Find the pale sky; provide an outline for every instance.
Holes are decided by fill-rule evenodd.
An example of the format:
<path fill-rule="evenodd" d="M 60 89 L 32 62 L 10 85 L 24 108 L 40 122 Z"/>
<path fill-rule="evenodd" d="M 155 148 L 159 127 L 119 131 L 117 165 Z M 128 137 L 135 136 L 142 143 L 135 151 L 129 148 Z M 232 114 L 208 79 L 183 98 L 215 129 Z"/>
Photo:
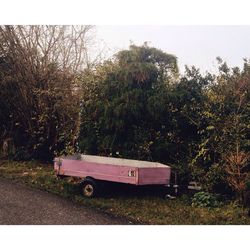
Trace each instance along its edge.
<path fill-rule="evenodd" d="M 229 66 L 237 66 L 241 67 L 243 63 L 243 58 L 250 58 L 250 26 L 173 26 L 167 25 L 163 26 L 137 25 L 133 26 L 121 25 L 119 26 L 97 26 L 96 31 L 97 39 L 101 40 L 109 50 L 108 55 L 112 55 L 113 53 L 122 49 L 127 49 L 131 41 L 137 45 L 142 45 L 144 41 L 149 41 L 149 45 L 160 49 L 168 53 L 176 55 L 178 59 L 178 64 L 182 73 L 185 65 L 194 65 L 200 68 L 202 73 L 208 70 L 216 73 L 217 66 L 216 57 L 219 56 L 227 62 Z"/>

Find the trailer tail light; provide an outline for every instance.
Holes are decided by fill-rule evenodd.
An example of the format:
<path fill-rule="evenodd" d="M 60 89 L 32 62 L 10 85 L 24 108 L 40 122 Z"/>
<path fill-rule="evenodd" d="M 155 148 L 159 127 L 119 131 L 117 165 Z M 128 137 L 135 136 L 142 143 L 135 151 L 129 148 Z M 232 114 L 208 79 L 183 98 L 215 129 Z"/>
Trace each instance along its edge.
<path fill-rule="evenodd" d="M 56 158 L 54 161 L 55 165 L 54 163 L 54 170 L 58 173 L 59 173 L 61 165 L 62 165 L 62 162 L 60 158 Z"/>
<path fill-rule="evenodd" d="M 135 177 L 136 175 L 136 171 L 134 170 L 129 170 L 128 172 L 128 176 L 131 177 Z"/>

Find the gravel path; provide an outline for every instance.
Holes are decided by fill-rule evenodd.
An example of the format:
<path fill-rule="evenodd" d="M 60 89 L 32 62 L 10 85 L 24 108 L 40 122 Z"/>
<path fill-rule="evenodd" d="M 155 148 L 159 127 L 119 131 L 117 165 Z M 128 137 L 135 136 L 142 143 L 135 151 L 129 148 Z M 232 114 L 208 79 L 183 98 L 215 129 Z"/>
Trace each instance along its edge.
<path fill-rule="evenodd" d="M 30 188 L 21 184 L 12 182 L 12 181 L 4 179 L 0 179 L 0 225 L 73 225 L 116 225 L 120 225 L 131 224 L 127 220 L 110 216 L 94 210 L 77 204 L 53 194 Z"/>

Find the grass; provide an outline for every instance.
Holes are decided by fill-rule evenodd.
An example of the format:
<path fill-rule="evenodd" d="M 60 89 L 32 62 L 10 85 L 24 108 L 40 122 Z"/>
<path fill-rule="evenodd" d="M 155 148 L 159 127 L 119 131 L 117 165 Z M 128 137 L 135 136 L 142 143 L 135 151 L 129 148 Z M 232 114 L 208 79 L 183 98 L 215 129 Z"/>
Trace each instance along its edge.
<path fill-rule="evenodd" d="M 134 190 L 120 189 L 116 190 L 110 189 L 107 193 L 100 197 L 91 199 L 85 198 L 81 195 L 76 180 L 72 178 L 58 179 L 54 174 L 52 165 L 42 164 L 38 162 L 20 162 L 0 160 L 0 177 L 11 179 L 15 181 L 24 183 L 30 186 L 51 192 L 86 206 L 117 216 L 124 217 L 139 224 L 176 225 L 190 225 L 229 224 L 250 224 L 250 219 L 247 215 L 247 212 L 235 203 L 228 203 L 219 208 L 195 208 L 190 205 L 190 198 L 186 196 L 181 197 L 174 200 L 164 199 L 155 193 L 145 189 L 132 189 Z"/>

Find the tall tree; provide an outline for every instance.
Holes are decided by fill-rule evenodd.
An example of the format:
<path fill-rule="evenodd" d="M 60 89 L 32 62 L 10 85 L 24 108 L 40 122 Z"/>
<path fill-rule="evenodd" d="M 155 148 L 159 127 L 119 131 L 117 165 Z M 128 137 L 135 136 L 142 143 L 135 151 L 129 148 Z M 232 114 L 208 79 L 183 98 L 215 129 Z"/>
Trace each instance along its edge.
<path fill-rule="evenodd" d="M 223 191 L 228 184 L 239 193 L 242 193 L 246 181 L 249 163 L 249 121 L 250 114 L 249 105 L 249 64 L 246 62 L 243 69 L 235 68 L 230 69 L 225 62 L 219 59 L 220 65 L 219 70 L 219 74 L 207 90 L 207 100 L 203 108 L 203 126 L 199 127 L 199 132 L 201 140 L 197 154 L 193 160 L 194 166 L 199 166 L 200 174 L 202 177 L 202 182 L 207 184 L 210 190 L 218 191 Z"/>
<path fill-rule="evenodd" d="M 80 141 L 80 148 L 91 153 L 109 154 L 142 159 L 153 159 L 153 145 L 154 141 L 166 124 L 161 123 L 167 120 L 165 114 L 167 113 L 166 100 L 167 90 L 168 86 L 176 80 L 178 73 L 177 60 L 175 56 L 168 54 L 144 44 L 143 46 L 139 46 L 131 45 L 129 49 L 117 53 L 113 61 L 107 61 L 102 65 L 93 71 L 86 73 L 82 80 L 85 92 L 85 97 L 82 101 L 82 123 Z"/>
<path fill-rule="evenodd" d="M 73 148 L 78 131 L 79 121 L 79 98 L 77 92 L 76 74 L 86 67 L 88 60 L 88 49 L 90 41 L 91 26 L 0 26 L 0 118 L 1 122 L 0 129 L 0 136 L 4 151 L 12 144 L 16 149 L 15 154 L 22 158 L 28 158 L 33 157 L 43 159 L 49 158 L 65 149 Z"/>

